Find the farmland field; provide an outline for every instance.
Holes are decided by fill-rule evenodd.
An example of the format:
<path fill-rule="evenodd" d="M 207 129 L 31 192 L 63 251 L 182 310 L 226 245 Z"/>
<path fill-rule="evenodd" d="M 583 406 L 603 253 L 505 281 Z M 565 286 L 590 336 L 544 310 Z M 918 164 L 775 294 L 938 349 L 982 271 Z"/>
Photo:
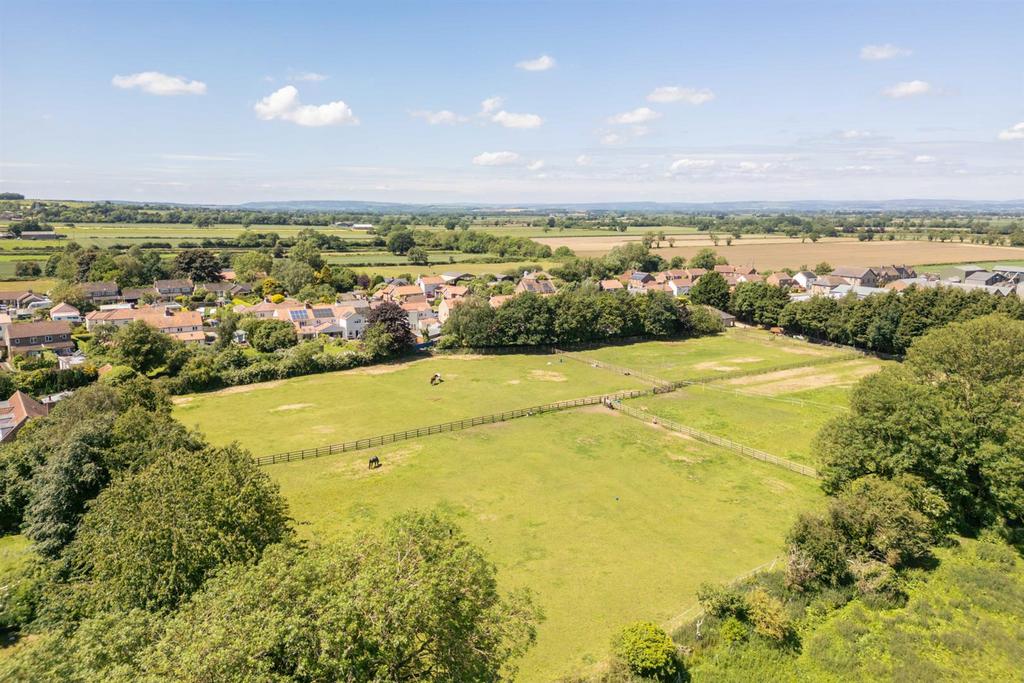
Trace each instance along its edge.
<path fill-rule="evenodd" d="M 237 440 L 258 455 L 351 440 L 396 431 L 563 400 L 648 386 L 636 380 L 549 355 L 519 355 L 511 356 L 448 356 L 231 388 L 217 392 L 176 398 L 175 416 L 187 425 L 199 428 L 215 443 L 224 444 Z M 432 374 L 440 373 L 445 382 L 438 386 L 429 386 Z"/>
<path fill-rule="evenodd" d="M 822 496 L 813 480 L 654 428 L 601 407 L 540 416 L 378 448 L 370 451 L 272 466 L 267 471 L 278 481 L 304 536 L 320 539 L 342 538 L 360 527 L 376 525 L 401 510 L 437 508 L 451 515 L 497 566 L 503 588 L 530 587 L 546 615 L 536 645 L 521 662 L 521 681 L 547 681 L 604 659 L 612 633 L 624 623 L 642 618 L 666 624 L 693 602 L 695 590 L 703 581 L 728 580 L 778 556 L 786 529 L 799 512 L 815 506 Z M 384 467 L 370 472 L 364 463 L 370 455 L 379 455 Z"/>
<path fill-rule="evenodd" d="M 840 359 L 849 355 L 849 351 L 831 347 L 814 345 L 785 337 L 777 337 L 765 331 L 751 328 L 730 328 L 723 335 L 678 341 L 656 341 L 606 347 L 577 354 L 578 356 L 645 372 L 664 380 L 688 380 L 734 374 L 833 358 Z"/>
<path fill-rule="evenodd" d="M 646 411 L 778 456 L 813 466 L 820 465 L 812 450 L 812 442 L 819 429 L 830 419 L 845 412 L 848 391 L 857 380 L 881 367 L 882 362 L 870 357 L 829 364 L 724 380 L 705 385 L 687 387 L 671 393 L 637 398 L 626 402 Z"/>
<path fill-rule="evenodd" d="M 678 239 L 674 247 L 665 246 L 652 251 L 667 259 L 678 256 L 690 259 L 702 248 L 712 248 L 732 264 L 753 266 L 759 270 L 778 269 L 785 267 L 796 268 L 802 265 L 813 266 L 823 260 L 833 265 L 866 266 L 895 263 L 913 265 L 939 263 L 973 262 L 979 260 L 1020 260 L 1024 254 L 1023 248 L 920 241 L 878 241 L 862 242 L 849 238 L 828 238 L 813 242 L 781 237 L 745 237 L 726 247 L 724 241 L 716 248 L 708 237 Z M 605 254 L 618 244 L 625 243 L 630 238 L 614 237 L 550 237 L 535 240 L 553 247 L 567 246 L 580 256 L 599 256 Z"/>

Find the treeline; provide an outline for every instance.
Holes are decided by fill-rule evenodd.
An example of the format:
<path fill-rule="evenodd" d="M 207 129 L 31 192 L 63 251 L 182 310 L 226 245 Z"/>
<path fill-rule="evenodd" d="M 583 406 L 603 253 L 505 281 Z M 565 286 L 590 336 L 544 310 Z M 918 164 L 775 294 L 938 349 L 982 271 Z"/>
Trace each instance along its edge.
<path fill-rule="evenodd" d="M 414 249 L 453 251 L 475 254 L 494 254 L 501 257 L 512 257 L 538 259 L 552 257 L 552 248 L 525 237 L 511 236 L 501 236 L 474 230 L 446 231 L 409 230 L 405 228 L 389 229 L 385 223 L 378 227 L 378 234 L 386 237 L 387 249 L 393 253 L 403 255 L 408 254 Z"/>
<path fill-rule="evenodd" d="M 787 304 L 779 313 L 777 323 L 788 332 L 883 353 L 903 355 L 916 338 L 932 329 L 957 321 L 964 321 L 999 311 L 1016 320 L 1024 319 L 1024 301 L 1013 295 L 1005 297 L 979 290 L 969 291 L 948 287 L 917 288 L 911 287 L 901 292 L 869 296 L 861 300 L 851 296 L 838 300 L 820 296 Z M 761 320 L 761 324 L 772 325 L 771 317 Z M 761 285 L 761 291 L 769 285 Z"/>
<path fill-rule="evenodd" d="M 823 511 L 801 514 L 787 535 L 785 567 L 730 585 L 703 585 L 697 595 L 704 614 L 678 632 L 668 648 L 654 633 L 642 641 L 647 657 L 634 659 L 633 674 L 646 662 L 684 666 L 691 676 L 719 680 L 828 680 L 960 678 L 976 671 L 971 658 L 983 658 L 985 671 L 1019 673 L 1019 658 L 1010 650 L 992 656 L 992 642 L 1011 643 L 1019 631 L 1014 625 L 1024 611 L 1024 585 L 1009 578 L 1020 575 L 1018 553 L 1024 542 L 1024 359 L 1024 321 L 994 314 L 933 329 L 914 341 L 904 361 L 861 380 L 852 392 L 849 413 L 832 419 L 819 433 L 815 446 L 828 503 Z M 951 533 L 984 539 L 958 555 L 957 594 L 992 596 L 983 607 L 991 612 L 999 601 L 1006 601 L 1006 621 L 987 623 L 984 637 L 976 633 L 946 634 L 957 643 L 958 657 L 948 657 L 949 639 L 932 634 L 926 625 L 957 621 L 974 630 L 980 617 L 977 601 L 954 599 L 946 606 L 924 603 L 905 610 L 909 596 L 931 579 L 936 547 L 958 544 Z M 862 651 L 879 640 L 835 616 L 841 612 L 854 621 L 884 621 L 885 627 L 909 621 L 903 632 L 869 656 Z M 833 617 L 841 621 L 831 628 L 824 626 Z M 878 609 L 882 619 L 869 617 Z"/>
<path fill-rule="evenodd" d="M 667 293 L 653 292 L 643 295 L 633 295 L 623 292 L 603 292 L 592 286 L 567 286 L 555 295 L 545 297 L 527 292 L 512 297 L 495 309 L 482 297 L 469 297 L 455 307 L 445 324 L 441 347 L 490 347 L 564 345 L 640 336 L 661 337 L 694 336 L 713 333 L 722 330 L 721 319 L 701 307 L 689 307 Z"/>
<path fill-rule="evenodd" d="M 540 614 L 528 593 L 499 594 L 494 567 L 447 518 L 413 511 L 342 542 L 320 545 L 299 541 L 277 484 L 239 447 L 216 448 L 172 418 L 168 397 L 151 381 L 132 373 L 83 389 L 22 429 L 14 443 L 0 445 L 0 529 L 21 533 L 33 543 L 30 560 L 0 576 L 0 631 L 6 642 L 31 634 L 0 662 L 0 679 L 84 681 L 423 680 L 493 680 L 515 676 L 515 660 L 533 643 Z"/>

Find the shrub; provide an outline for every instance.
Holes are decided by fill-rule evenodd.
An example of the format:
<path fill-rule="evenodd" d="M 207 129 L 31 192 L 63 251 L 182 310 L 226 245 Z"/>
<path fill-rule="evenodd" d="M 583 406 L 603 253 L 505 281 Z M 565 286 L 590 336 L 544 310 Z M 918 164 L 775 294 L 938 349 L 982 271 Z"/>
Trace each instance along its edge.
<path fill-rule="evenodd" d="M 757 633 L 774 641 L 781 642 L 791 637 L 793 633 L 793 626 L 782 602 L 763 589 L 757 587 L 747 595 L 747 602 L 749 610 L 749 619 Z"/>
<path fill-rule="evenodd" d="M 718 618 L 735 617 L 742 617 L 746 614 L 747 606 L 743 596 L 740 592 L 725 586 L 719 586 L 711 584 L 702 584 L 698 589 L 697 594 L 698 600 L 703 610 L 710 615 Z"/>
<path fill-rule="evenodd" d="M 660 627 L 650 622 L 637 622 L 623 628 L 613 641 L 613 652 L 633 673 L 640 676 L 662 680 L 670 679 L 678 674 L 681 665 L 678 660 L 674 643 L 667 633 Z"/>
<path fill-rule="evenodd" d="M 722 624 L 719 631 L 719 636 L 722 642 L 729 644 L 742 643 L 748 639 L 750 630 L 747 625 L 735 617 L 728 617 Z"/>
<path fill-rule="evenodd" d="M 725 328 L 721 317 L 705 306 L 697 305 L 689 306 L 690 314 L 690 321 L 694 336 L 703 336 L 721 333 Z"/>

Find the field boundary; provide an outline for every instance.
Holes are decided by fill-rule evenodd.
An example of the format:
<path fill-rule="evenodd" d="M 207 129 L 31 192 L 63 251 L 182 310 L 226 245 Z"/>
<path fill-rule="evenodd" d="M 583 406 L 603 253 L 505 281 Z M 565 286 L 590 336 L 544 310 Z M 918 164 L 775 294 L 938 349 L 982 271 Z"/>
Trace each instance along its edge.
<path fill-rule="evenodd" d="M 481 425 L 490 424 L 551 412 L 586 406 L 602 404 L 609 405 L 617 401 L 634 398 L 653 393 L 653 390 L 629 390 L 614 393 L 567 400 L 482 416 L 468 418 L 340 443 L 312 448 L 282 452 L 254 458 L 258 466 L 263 466 L 321 457 L 328 455 L 367 449 L 383 445 L 440 433 L 458 431 Z"/>
<path fill-rule="evenodd" d="M 624 404 L 619 400 L 612 400 L 610 404 L 613 408 L 633 418 L 680 433 L 709 444 L 725 448 L 756 460 L 779 466 L 799 474 L 812 478 L 818 478 L 818 473 L 814 468 L 779 457 L 700 430 L 695 429 L 674 421 L 657 416 L 653 416 L 645 412 Z"/>

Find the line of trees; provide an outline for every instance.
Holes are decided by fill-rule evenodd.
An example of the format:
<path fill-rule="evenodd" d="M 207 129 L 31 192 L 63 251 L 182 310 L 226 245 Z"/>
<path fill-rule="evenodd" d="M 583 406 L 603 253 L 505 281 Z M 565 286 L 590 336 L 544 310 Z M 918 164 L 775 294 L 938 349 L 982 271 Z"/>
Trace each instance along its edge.
<path fill-rule="evenodd" d="M 486 298 L 471 296 L 455 307 L 445 325 L 441 345 L 445 347 L 466 347 L 539 346 L 557 344 L 573 344 L 639 336 L 662 337 L 692 336 L 713 333 L 722 329 L 721 319 L 701 307 L 690 307 L 665 292 L 652 292 L 641 295 L 632 295 L 622 291 L 604 292 L 591 285 L 568 285 L 554 295 L 546 297 L 527 292 L 512 297 L 497 308 L 492 308 Z"/>

